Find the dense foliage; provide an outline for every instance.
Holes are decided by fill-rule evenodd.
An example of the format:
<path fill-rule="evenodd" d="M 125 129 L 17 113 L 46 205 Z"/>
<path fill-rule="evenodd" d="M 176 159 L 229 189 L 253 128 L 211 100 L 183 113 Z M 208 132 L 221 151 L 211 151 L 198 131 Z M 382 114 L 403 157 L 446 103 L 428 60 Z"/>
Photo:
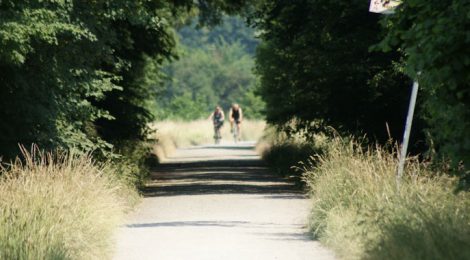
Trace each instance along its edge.
<path fill-rule="evenodd" d="M 1 1 L 0 6 L 0 76 L 1 80 L 0 111 L 3 122 L 0 126 L 0 155 L 15 155 L 18 143 L 28 144 L 37 143 L 44 148 L 58 147 L 108 151 L 111 146 L 107 141 L 111 141 L 115 137 L 129 139 L 133 138 L 142 139 L 148 112 L 144 109 L 145 92 L 139 84 L 134 84 L 134 77 L 139 76 L 139 62 L 145 54 L 163 58 L 171 56 L 174 43 L 167 19 L 168 6 L 145 1 L 96 1 L 92 2 L 74 1 Z"/>
<path fill-rule="evenodd" d="M 470 160 L 470 24 L 470 1 L 409 0 L 403 2 L 394 15 L 384 18 L 383 24 L 388 34 L 382 45 L 386 49 L 399 48 L 406 52 L 406 73 L 412 77 L 417 78 L 423 91 L 420 97 L 424 102 L 425 118 L 429 125 L 430 136 L 436 146 L 437 151 L 453 160 L 454 164 L 462 162 L 468 167 Z M 418 72 L 422 74 L 417 77 Z"/>
<path fill-rule="evenodd" d="M 89 1 L 25 1 L 1 0 L 0 5 L 0 113 L 2 120 L 0 127 L 0 157 L 11 157 L 18 153 L 17 145 L 36 143 L 47 150 L 54 147 L 75 148 L 84 151 L 94 150 L 99 154 L 110 155 L 113 145 L 120 151 L 122 143 L 141 142 L 147 137 L 147 123 L 153 119 L 149 109 L 161 79 L 160 67 L 164 60 L 174 57 L 175 38 L 173 34 L 173 26 L 181 21 L 173 17 L 184 17 L 193 12 L 194 8 L 199 8 L 201 20 L 206 22 L 217 21 L 223 12 L 233 13 L 244 6 L 245 0 L 223 1 L 210 0 L 193 2 L 189 0 L 169 1 L 111 1 L 107 0 Z M 148 70 L 157 72 L 149 76 Z"/>
<path fill-rule="evenodd" d="M 257 45 L 253 29 L 248 28 L 240 18 L 234 17 L 226 17 L 220 25 L 212 27 L 203 27 L 198 29 L 198 24 L 194 22 L 180 29 L 179 34 L 181 45 L 179 60 L 173 62 L 164 68 L 169 80 L 165 85 L 163 91 L 159 93 L 156 110 L 157 118 L 172 118 L 188 120 L 202 118 L 206 118 L 213 110 L 215 105 L 220 105 L 227 111 L 232 102 L 240 103 L 244 110 L 245 114 L 248 118 L 259 118 L 264 105 L 254 92 L 258 80 L 252 72 L 254 65 L 254 51 Z"/>
<path fill-rule="evenodd" d="M 261 93 L 267 104 L 267 118 L 269 122 L 282 126 L 294 119 L 299 130 L 307 128 L 310 133 L 318 127 L 331 126 L 342 132 L 366 134 L 371 138 L 383 141 L 388 140 L 387 125 L 392 136 L 397 139 L 401 136 L 405 117 L 411 81 L 400 71 L 401 62 L 399 53 L 370 53 L 369 47 L 380 41 L 380 28 L 377 15 L 368 12 L 368 3 L 364 1 L 297 0 L 295 1 L 270 1 L 263 6 L 257 15 L 256 23 L 263 31 L 262 37 L 263 41 L 257 53 L 257 71 L 261 77 Z"/>

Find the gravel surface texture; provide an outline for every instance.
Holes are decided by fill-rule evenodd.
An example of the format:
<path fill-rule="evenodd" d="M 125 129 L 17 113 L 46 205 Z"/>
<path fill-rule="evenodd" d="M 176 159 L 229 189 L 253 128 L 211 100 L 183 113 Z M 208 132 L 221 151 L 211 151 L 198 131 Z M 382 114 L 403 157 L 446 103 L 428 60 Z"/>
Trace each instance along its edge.
<path fill-rule="evenodd" d="M 152 174 L 151 180 L 144 190 L 144 200 L 133 213 L 129 214 L 127 223 L 120 228 L 117 240 L 115 259 L 259 259 L 335 259 L 332 252 L 320 246 L 319 242 L 311 240 L 307 233 L 306 224 L 309 208 L 309 200 L 292 184 L 269 173 L 253 149 L 254 142 L 241 142 L 236 144 L 209 145 L 180 149 Z"/>

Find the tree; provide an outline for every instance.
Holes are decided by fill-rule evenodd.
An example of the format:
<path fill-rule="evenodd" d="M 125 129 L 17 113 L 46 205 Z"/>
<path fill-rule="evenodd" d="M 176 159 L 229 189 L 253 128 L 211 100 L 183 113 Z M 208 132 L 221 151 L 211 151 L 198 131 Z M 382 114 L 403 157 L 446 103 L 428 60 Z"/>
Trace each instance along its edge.
<path fill-rule="evenodd" d="M 262 41 L 257 53 L 257 72 L 261 78 L 261 93 L 267 104 L 266 110 L 268 122 L 281 126 L 295 119 L 297 130 L 306 130 L 310 133 L 331 126 L 344 133 L 367 134 L 369 138 L 383 142 L 389 139 L 386 126 L 388 124 L 391 136 L 397 139 L 401 137 L 411 81 L 401 71 L 401 55 L 397 52 L 387 53 L 370 53 L 369 48 L 380 40 L 379 16 L 368 12 L 368 3 L 364 1 L 324 0 L 296 0 L 294 1 L 267 1 L 257 13 L 253 21 L 262 31 Z"/>
<path fill-rule="evenodd" d="M 108 147 L 94 132 L 92 124 L 96 118 L 110 116 L 106 113 L 92 106 L 89 100 L 102 98 L 104 93 L 118 87 L 112 81 L 114 76 L 100 69 L 100 59 L 110 54 L 103 41 L 99 41 L 94 33 L 83 23 L 75 17 L 80 13 L 89 12 L 78 4 L 71 9 L 71 3 L 61 2 L 35 4 L 19 1 L 1 1 L 0 6 L 0 78 L 2 79 L 0 108 L 3 122 L 0 127 L 0 155 L 11 156 L 18 152 L 17 143 L 29 144 L 35 142 L 46 148 L 61 147 L 75 147 L 87 150 Z"/>
<path fill-rule="evenodd" d="M 149 108 L 153 93 L 158 90 L 158 84 L 140 84 L 147 76 L 145 70 L 149 64 L 146 57 L 151 57 L 154 66 L 160 66 L 164 60 L 173 58 L 175 42 L 173 28 L 181 22 L 174 17 L 185 16 L 199 7 L 202 21 L 216 21 L 223 12 L 236 13 L 246 4 L 244 0 L 228 1 L 209 0 L 147 1 L 142 0 L 50 1 L 1 0 L 0 6 L 0 115 L 3 121 L 0 125 L 0 156 L 13 157 L 18 152 L 17 145 L 36 143 L 45 149 L 60 148 L 87 151 L 110 155 L 112 145 L 128 140 L 144 141 L 148 130 L 147 124 L 152 118 Z M 162 74 L 156 73 L 151 76 L 155 83 Z"/>

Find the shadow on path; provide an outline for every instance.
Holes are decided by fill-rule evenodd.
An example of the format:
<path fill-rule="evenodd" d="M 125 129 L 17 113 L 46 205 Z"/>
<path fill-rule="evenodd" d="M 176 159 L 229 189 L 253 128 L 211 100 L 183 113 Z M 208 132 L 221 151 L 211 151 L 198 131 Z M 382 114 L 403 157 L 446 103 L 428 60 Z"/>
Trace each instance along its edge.
<path fill-rule="evenodd" d="M 253 150 L 254 146 L 252 145 L 237 145 L 233 144 L 235 145 L 215 145 L 199 146 L 187 148 L 184 148 L 189 150 L 193 149 L 196 149 L 207 148 L 215 150 Z"/>
<path fill-rule="evenodd" d="M 177 221 L 173 222 L 168 222 L 148 223 L 130 224 L 125 226 L 132 228 L 136 228 L 159 227 L 184 227 L 188 226 L 195 227 L 206 227 L 210 226 L 217 227 L 233 227 L 250 223 L 251 222 L 243 221 Z"/>
<path fill-rule="evenodd" d="M 265 194 L 268 196 L 283 198 L 296 199 L 303 198 L 302 192 L 295 184 L 288 182 L 284 179 L 269 172 L 264 163 L 253 154 L 250 155 L 248 150 L 252 150 L 254 146 L 207 146 L 198 149 L 206 151 L 202 154 L 198 154 L 198 150 L 194 148 L 185 149 L 185 151 L 192 150 L 190 153 L 178 154 L 174 157 L 182 160 L 161 165 L 152 172 L 151 179 L 146 186 L 141 190 L 146 197 L 161 196 L 197 195 L 208 194 Z M 228 159 L 221 159 L 213 154 L 217 154 L 217 149 L 227 149 L 227 147 L 232 150 L 241 150 L 234 158 Z M 196 161 L 188 162 L 184 162 L 185 158 L 197 158 Z"/>
<path fill-rule="evenodd" d="M 241 228 L 248 229 L 252 231 L 255 230 L 252 234 L 258 236 L 271 240 L 290 241 L 298 240 L 303 241 L 309 241 L 310 237 L 308 233 L 304 232 L 285 232 L 286 227 L 297 231 L 304 227 L 301 225 L 282 225 L 274 223 L 262 222 L 238 221 L 174 221 L 172 222 L 137 223 L 125 225 L 128 228 L 136 229 L 145 228 L 162 228 L 160 227 L 172 228 L 199 227 L 204 228 L 208 227 L 223 228 Z M 265 231 L 267 227 L 269 231 Z"/>

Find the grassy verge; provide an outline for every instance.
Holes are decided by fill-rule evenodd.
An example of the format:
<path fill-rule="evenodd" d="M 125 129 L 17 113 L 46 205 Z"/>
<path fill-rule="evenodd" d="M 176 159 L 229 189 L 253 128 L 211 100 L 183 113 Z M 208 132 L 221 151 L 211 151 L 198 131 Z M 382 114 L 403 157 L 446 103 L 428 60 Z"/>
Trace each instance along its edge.
<path fill-rule="evenodd" d="M 310 189 L 313 206 L 310 224 L 312 233 L 322 242 L 337 252 L 339 256 L 345 259 L 470 259 L 470 194 L 461 192 L 457 194 L 453 192 L 457 180 L 450 178 L 426 164 L 413 160 L 408 162 L 405 176 L 397 189 L 395 177 L 396 165 L 396 156 L 379 148 L 365 149 L 353 142 L 344 143 L 340 140 L 335 140 L 330 143 L 325 154 L 313 159 L 313 166 L 306 165 L 304 177 Z"/>
<path fill-rule="evenodd" d="M 89 156 L 81 156 L 68 153 L 61 153 L 57 155 L 40 153 L 36 150 L 31 154 L 25 153 L 26 159 L 22 162 L 18 160 L 6 168 L 2 168 L 0 174 L 0 259 L 110 259 L 113 242 L 112 235 L 116 228 L 120 223 L 125 212 L 138 200 L 138 196 L 133 188 L 129 186 L 122 180 L 116 178 L 115 170 L 110 164 L 95 164 Z"/>
<path fill-rule="evenodd" d="M 165 121 L 152 124 L 152 128 L 157 130 L 154 138 L 158 139 L 158 143 L 154 148 L 154 152 L 161 160 L 172 154 L 175 149 L 179 147 L 184 147 L 193 145 L 210 144 L 214 142 L 213 138 L 214 132 L 212 124 L 210 120 L 199 120 L 190 122 L 178 121 Z M 242 126 L 241 139 L 244 140 L 256 141 L 262 136 L 265 125 L 265 121 L 248 120 L 244 120 Z M 226 141 L 231 142 L 233 138 L 230 132 L 230 124 L 226 121 L 221 130 L 222 137 L 222 141 Z"/>

